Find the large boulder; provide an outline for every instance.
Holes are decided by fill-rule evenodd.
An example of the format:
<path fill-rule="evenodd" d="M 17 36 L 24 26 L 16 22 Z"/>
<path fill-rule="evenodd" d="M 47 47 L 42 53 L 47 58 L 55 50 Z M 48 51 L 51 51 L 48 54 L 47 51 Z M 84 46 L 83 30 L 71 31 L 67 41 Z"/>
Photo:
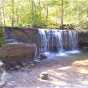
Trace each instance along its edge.
<path fill-rule="evenodd" d="M 28 60 L 34 60 L 32 59 L 36 57 L 37 49 L 37 48 L 35 44 L 30 44 L 20 43 L 14 44 L 16 43 L 12 44 L 7 44 L 1 47 L 0 50 L 0 59 L 6 63 L 9 63 L 12 62 L 10 63 L 14 62 L 18 62 Z"/>
<path fill-rule="evenodd" d="M 41 39 L 38 29 L 34 28 L 24 28 L 23 30 L 22 28 L 22 32 L 28 37 L 28 42 L 35 43 L 37 47 L 38 57 L 40 53 L 41 41 L 40 43 Z"/>
<path fill-rule="evenodd" d="M 40 41 L 41 40 L 40 37 L 38 30 L 39 29 L 31 28 L 19 28 L 15 27 L 11 28 L 12 27 L 6 27 L 5 30 L 5 34 L 7 38 L 11 38 L 10 41 L 12 38 L 19 42 L 28 43 L 32 43 L 36 44 L 37 48 L 37 53 L 38 51 L 37 55 L 38 53 L 37 57 L 38 56 L 40 51 L 39 50 L 41 46 Z M 9 33 L 8 34 L 8 32 L 9 32 Z"/>

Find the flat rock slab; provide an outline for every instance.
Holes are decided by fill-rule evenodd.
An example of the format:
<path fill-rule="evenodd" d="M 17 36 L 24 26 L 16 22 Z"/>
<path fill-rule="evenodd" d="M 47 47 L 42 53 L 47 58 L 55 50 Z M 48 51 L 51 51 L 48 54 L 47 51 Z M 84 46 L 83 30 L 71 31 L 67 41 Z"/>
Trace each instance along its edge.
<path fill-rule="evenodd" d="M 88 60 L 78 60 L 80 61 L 76 61 L 72 64 L 72 68 L 73 67 L 75 71 L 86 74 L 88 74 Z"/>
<path fill-rule="evenodd" d="M 7 44 L 1 47 L 0 50 L 0 59 L 6 61 L 17 61 L 21 60 L 25 58 L 29 58 L 29 60 L 31 60 L 35 57 L 36 49 L 37 48 L 35 44 L 30 44 L 20 43 L 14 44 L 16 43 L 12 44 Z"/>

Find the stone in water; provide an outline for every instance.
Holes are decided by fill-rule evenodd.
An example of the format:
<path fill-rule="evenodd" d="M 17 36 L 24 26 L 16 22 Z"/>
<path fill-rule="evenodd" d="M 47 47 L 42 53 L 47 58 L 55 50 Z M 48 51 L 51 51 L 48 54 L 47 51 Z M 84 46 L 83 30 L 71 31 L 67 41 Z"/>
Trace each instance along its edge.
<path fill-rule="evenodd" d="M 48 80 L 49 79 L 48 74 L 47 72 L 43 72 L 40 74 L 40 78 L 44 80 Z"/>

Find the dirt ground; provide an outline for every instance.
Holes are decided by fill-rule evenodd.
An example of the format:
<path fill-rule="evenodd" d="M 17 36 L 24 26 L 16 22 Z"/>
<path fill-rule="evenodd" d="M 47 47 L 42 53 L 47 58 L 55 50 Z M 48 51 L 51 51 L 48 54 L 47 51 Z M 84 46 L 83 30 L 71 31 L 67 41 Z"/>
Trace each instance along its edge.
<path fill-rule="evenodd" d="M 41 62 L 36 64 L 36 65 L 29 69 L 27 66 L 17 71 L 10 71 L 8 75 L 8 79 L 7 83 L 2 87 L 5 88 L 88 88 L 88 74 L 84 72 L 85 73 L 81 73 L 77 71 L 76 70 L 72 64 L 77 61 L 84 60 L 88 59 L 88 55 L 86 54 L 81 54 L 77 55 L 72 55 L 65 57 L 55 57 L 52 59 L 46 59 L 42 61 Z M 40 77 L 41 72 L 47 72 L 49 76 L 49 79 L 47 80 L 42 80 Z"/>

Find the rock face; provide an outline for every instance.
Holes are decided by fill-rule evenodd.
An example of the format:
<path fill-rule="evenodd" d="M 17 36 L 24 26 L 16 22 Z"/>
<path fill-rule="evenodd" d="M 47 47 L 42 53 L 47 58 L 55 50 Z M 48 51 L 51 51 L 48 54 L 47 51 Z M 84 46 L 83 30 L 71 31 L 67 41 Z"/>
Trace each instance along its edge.
<path fill-rule="evenodd" d="M 37 48 L 37 57 L 39 53 L 39 47 L 41 46 L 40 43 L 40 36 L 37 29 L 29 28 L 16 28 L 6 27 L 8 28 L 4 28 L 6 29 L 5 32 L 7 40 L 13 40 L 12 39 L 13 38 L 16 42 L 29 43 L 31 44 L 32 43 L 36 44 Z M 9 30 L 10 33 L 8 33 Z M 7 43 L 8 43 L 8 42 L 7 41 Z M 10 38 L 11 38 L 11 39 L 10 39 Z"/>
<path fill-rule="evenodd" d="M 22 30 L 22 31 L 26 36 L 28 38 L 28 42 L 31 43 L 32 43 L 36 44 L 37 48 L 37 57 L 39 55 L 40 51 L 39 50 L 41 46 L 40 40 L 41 42 L 40 36 L 38 30 L 39 29 L 27 28 L 25 29 Z"/>
<path fill-rule="evenodd" d="M 82 49 L 87 49 L 88 51 L 88 31 L 84 32 L 86 31 L 80 31 L 82 32 L 78 32 L 78 36 L 79 40 L 78 43 L 79 41 L 79 48 Z"/>
<path fill-rule="evenodd" d="M 5 62 L 6 63 L 14 62 L 18 62 L 27 60 L 31 60 L 31 62 L 36 55 L 36 49 L 37 49 L 35 44 L 29 44 L 19 43 L 17 44 L 10 44 L 4 45 L 4 46 L 0 48 L 0 56 L 1 60 Z"/>

